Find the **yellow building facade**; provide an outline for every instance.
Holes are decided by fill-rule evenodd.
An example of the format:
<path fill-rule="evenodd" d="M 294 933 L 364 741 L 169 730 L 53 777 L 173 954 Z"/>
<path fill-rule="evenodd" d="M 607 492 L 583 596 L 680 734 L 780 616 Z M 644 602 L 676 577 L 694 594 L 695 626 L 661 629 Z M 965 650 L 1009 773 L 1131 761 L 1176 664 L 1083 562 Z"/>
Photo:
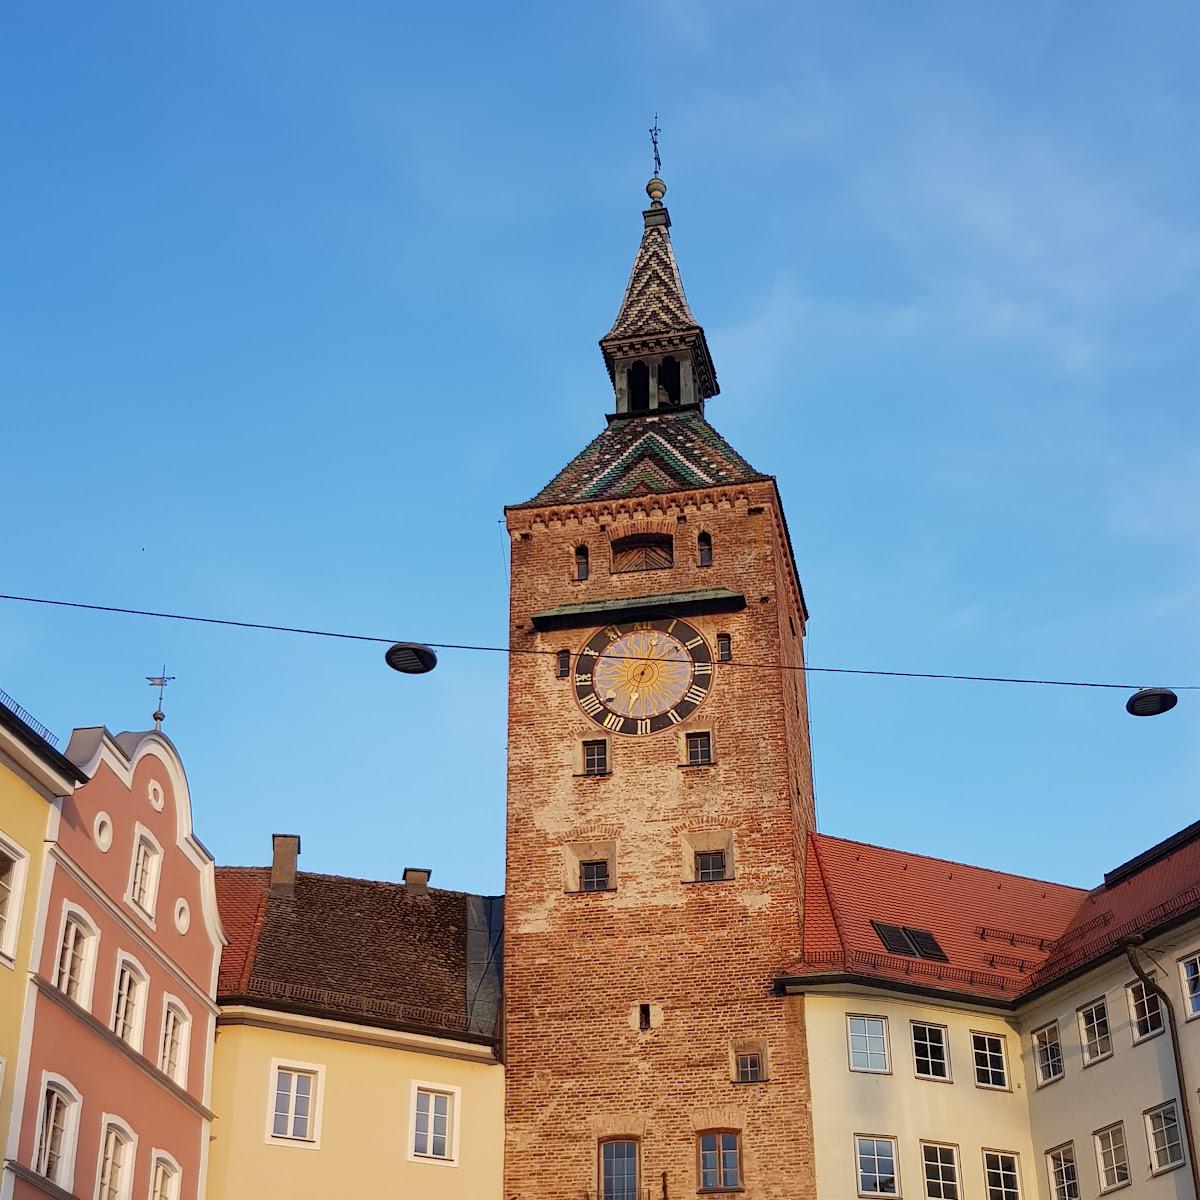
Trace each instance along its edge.
<path fill-rule="evenodd" d="M 44 876 L 45 841 L 59 815 L 58 798 L 71 792 L 82 777 L 25 715 L 0 700 L 0 1136 L 5 1140 L 5 1157 L 12 1157 L 21 1117 L 12 1108 L 18 1082 L 23 1032 L 27 1027 L 26 1010 L 31 1001 L 30 966 L 38 945 L 39 903 Z"/>

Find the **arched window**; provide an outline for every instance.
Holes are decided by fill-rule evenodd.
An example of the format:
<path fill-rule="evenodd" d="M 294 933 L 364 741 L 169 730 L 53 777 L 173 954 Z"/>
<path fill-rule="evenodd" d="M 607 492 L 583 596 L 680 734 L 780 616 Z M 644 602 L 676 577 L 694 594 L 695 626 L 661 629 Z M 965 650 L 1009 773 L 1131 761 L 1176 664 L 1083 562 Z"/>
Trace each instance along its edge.
<path fill-rule="evenodd" d="M 34 1161 L 34 1170 L 48 1180 L 66 1189 L 71 1185 L 74 1167 L 74 1145 L 79 1098 L 69 1087 L 49 1082 L 43 1091 L 38 1140 Z"/>
<path fill-rule="evenodd" d="M 627 572 L 673 567 L 673 541 L 670 535 L 658 534 L 637 534 L 613 540 L 612 545 L 612 572 Z"/>
<path fill-rule="evenodd" d="M 139 825 L 137 831 L 129 888 L 128 898 L 143 915 L 154 918 L 162 856 L 162 851 L 153 837 Z"/>
<path fill-rule="evenodd" d="M 164 1005 L 163 1027 L 160 1041 L 158 1066 L 161 1071 L 181 1086 L 186 1078 L 189 1020 L 187 1013 L 182 1005 L 169 999 Z"/>
<path fill-rule="evenodd" d="M 563 649 L 557 652 L 556 672 L 557 678 L 567 678 L 570 674 L 570 650 Z"/>
<path fill-rule="evenodd" d="M 97 1191 L 97 1200 L 128 1200 L 132 1182 L 133 1166 L 133 1139 L 125 1129 L 115 1123 L 110 1123 L 103 1130 L 100 1169 Z"/>
<path fill-rule="evenodd" d="M 174 1161 L 159 1152 L 154 1159 L 151 1177 L 151 1200 L 178 1200 L 179 1192 L 180 1169 Z"/>
<path fill-rule="evenodd" d="M 95 928 L 80 911 L 68 911 L 63 924 L 58 950 L 54 982 L 55 986 L 69 998 L 86 1009 L 90 1004 L 94 971 L 95 946 L 97 934 Z"/>
<path fill-rule="evenodd" d="M 632 412 L 648 411 L 649 407 L 649 393 L 650 375 L 648 366 L 640 360 L 633 363 L 628 369 L 627 377 L 628 383 L 629 409 Z"/>
<path fill-rule="evenodd" d="M 115 989 L 112 1029 L 118 1037 L 135 1049 L 141 1048 L 145 1016 L 147 981 L 145 973 L 133 960 L 125 956 L 120 956 Z"/>
<path fill-rule="evenodd" d="M 587 580 L 589 576 L 589 554 L 587 546 L 581 545 L 576 547 L 574 555 L 575 571 L 575 579 L 579 581 Z"/>
<path fill-rule="evenodd" d="M 659 364 L 658 373 L 658 399 L 659 407 L 670 406 L 677 406 L 681 403 L 680 388 L 680 367 L 678 361 L 672 356 L 668 356 Z"/>
<path fill-rule="evenodd" d="M 702 567 L 711 566 L 713 561 L 713 546 L 711 534 L 702 531 L 698 536 L 697 542 L 698 546 L 698 565 Z"/>

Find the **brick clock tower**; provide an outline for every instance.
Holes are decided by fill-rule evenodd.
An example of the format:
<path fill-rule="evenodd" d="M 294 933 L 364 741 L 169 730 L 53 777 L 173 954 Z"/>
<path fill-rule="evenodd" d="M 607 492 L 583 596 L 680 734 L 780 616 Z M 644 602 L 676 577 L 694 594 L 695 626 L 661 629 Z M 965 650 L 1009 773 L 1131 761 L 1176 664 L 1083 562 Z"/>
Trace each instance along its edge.
<path fill-rule="evenodd" d="M 701 1193 L 735 1191 L 752 1200 L 799 1200 L 816 1195 L 802 999 L 775 996 L 771 981 L 801 953 L 803 851 L 813 812 L 805 685 L 802 665 L 806 610 L 775 480 L 751 467 L 705 420 L 705 403 L 719 392 L 705 334 L 688 307 L 671 244 L 663 181 L 654 178 L 640 246 L 616 322 L 600 343 L 615 399 L 604 430 L 530 501 L 505 510 L 512 548 L 505 976 L 506 1200 L 676 1200 Z"/>

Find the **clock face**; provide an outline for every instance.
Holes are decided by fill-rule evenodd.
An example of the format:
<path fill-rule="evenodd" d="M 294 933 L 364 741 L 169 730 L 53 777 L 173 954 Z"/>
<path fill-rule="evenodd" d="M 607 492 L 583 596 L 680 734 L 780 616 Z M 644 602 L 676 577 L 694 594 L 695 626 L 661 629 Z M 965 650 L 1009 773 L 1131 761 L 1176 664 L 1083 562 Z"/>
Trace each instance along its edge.
<path fill-rule="evenodd" d="M 685 622 L 674 618 L 609 626 L 595 634 L 576 658 L 574 681 L 576 697 L 583 710 L 594 722 L 613 732 L 634 735 L 652 734 L 684 720 L 703 701 L 711 686 L 713 671 L 712 654 L 703 636 Z"/>

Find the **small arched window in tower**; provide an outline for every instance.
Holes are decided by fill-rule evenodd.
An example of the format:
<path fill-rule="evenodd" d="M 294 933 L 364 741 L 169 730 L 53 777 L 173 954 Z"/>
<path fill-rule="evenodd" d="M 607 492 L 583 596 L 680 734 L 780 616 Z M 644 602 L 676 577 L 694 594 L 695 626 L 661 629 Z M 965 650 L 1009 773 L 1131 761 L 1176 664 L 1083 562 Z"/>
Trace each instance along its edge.
<path fill-rule="evenodd" d="M 589 576 L 589 554 L 587 546 L 581 545 L 576 547 L 574 556 L 575 574 L 575 579 L 579 581 L 587 580 Z"/>
<path fill-rule="evenodd" d="M 732 660 L 732 649 L 731 636 L 727 633 L 719 633 L 717 636 L 717 655 L 718 661 L 727 662 Z"/>
<path fill-rule="evenodd" d="M 627 377 L 628 383 L 629 409 L 632 412 L 648 411 L 650 406 L 649 401 L 649 391 L 650 375 L 648 366 L 640 360 L 633 363 L 628 369 Z"/>
<path fill-rule="evenodd" d="M 707 567 L 712 565 L 713 559 L 713 546 L 711 534 L 702 531 L 698 536 L 698 565 L 702 567 Z"/>
<path fill-rule="evenodd" d="M 565 649 L 557 651 L 556 666 L 556 674 L 558 678 L 567 678 L 570 674 L 570 651 Z"/>
<path fill-rule="evenodd" d="M 659 407 L 667 407 L 678 406 L 681 401 L 680 370 L 679 361 L 672 356 L 668 356 L 659 364 L 658 373 L 658 401 Z"/>
<path fill-rule="evenodd" d="M 673 566 L 673 541 L 670 535 L 658 534 L 638 534 L 616 539 L 612 543 L 612 571 L 616 573 L 668 568 Z"/>

